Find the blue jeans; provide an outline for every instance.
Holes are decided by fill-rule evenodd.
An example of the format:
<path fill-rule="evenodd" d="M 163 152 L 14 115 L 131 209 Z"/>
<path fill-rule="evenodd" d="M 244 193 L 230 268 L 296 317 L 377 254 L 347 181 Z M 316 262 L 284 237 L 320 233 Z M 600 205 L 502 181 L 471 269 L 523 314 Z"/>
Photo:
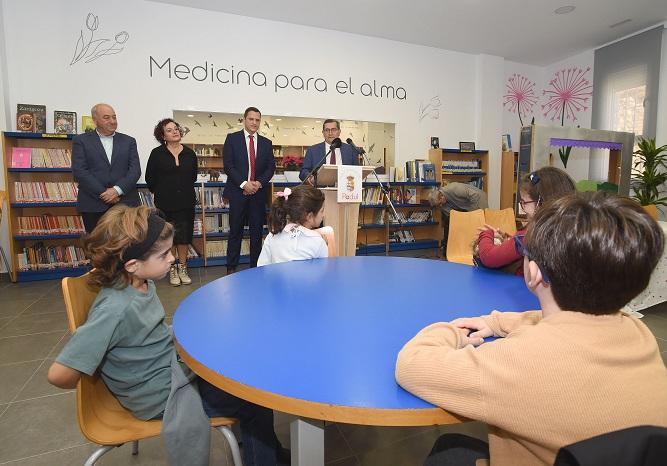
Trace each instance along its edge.
<path fill-rule="evenodd" d="M 277 462 L 277 452 L 281 447 L 274 432 L 273 419 L 273 411 L 241 399 L 221 390 L 203 379 L 198 378 L 199 391 L 205 413 L 210 417 L 232 417 L 239 420 L 241 429 L 243 446 L 242 450 L 244 466 L 275 466 Z"/>

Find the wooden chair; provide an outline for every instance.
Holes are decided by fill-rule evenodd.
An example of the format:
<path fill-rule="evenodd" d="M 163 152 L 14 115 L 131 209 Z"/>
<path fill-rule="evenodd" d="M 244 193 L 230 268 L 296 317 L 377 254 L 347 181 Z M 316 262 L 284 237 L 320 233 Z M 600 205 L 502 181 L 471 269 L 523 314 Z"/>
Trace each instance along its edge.
<path fill-rule="evenodd" d="M 514 235 L 517 231 L 516 226 L 516 221 L 513 208 L 506 208 L 501 210 L 486 208 L 484 211 L 485 223 L 497 228 L 510 235 Z"/>
<path fill-rule="evenodd" d="M 328 257 L 337 257 L 337 248 L 334 230 L 332 227 L 323 227 L 316 230 L 323 238 L 327 244 L 328 253 Z"/>
<path fill-rule="evenodd" d="M 446 254 L 448 261 L 469 265 L 473 265 L 472 252 L 472 244 L 479 235 L 478 227 L 484 227 L 485 221 L 484 211 L 480 209 L 469 212 L 461 212 L 453 210 L 450 213 L 450 220 Z"/>
<path fill-rule="evenodd" d="M 7 199 L 7 195 L 6 191 L 0 190 L 0 228 L 2 224 L 3 210 L 4 203 Z M 10 265 L 7 258 L 4 250 L 0 244 L 0 254 L 4 263 L 7 272 L 11 277 L 11 270 Z"/>
<path fill-rule="evenodd" d="M 136 418 L 125 408 L 118 401 L 108 389 L 99 375 L 89 376 L 83 374 L 77 386 L 77 415 L 80 428 L 84 436 L 92 442 L 101 446 L 85 461 L 85 466 L 94 465 L 99 458 L 114 448 L 133 441 L 132 455 L 138 454 L 138 441 L 144 439 L 160 435 L 162 422 L 158 420 L 143 421 Z M 87 320 L 89 310 L 100 290 L 88 285 L 89 273 L 79 277 L 70 277 L 62 279 L 62 286 L 70 332 L 74 331 Z M 211 418 L 211 426 L 220 431 L 225 437 L 230 446 L 235 466 L 243 466 L 237 441 L 230 427 L 236 420 L 224 417 Z"/>

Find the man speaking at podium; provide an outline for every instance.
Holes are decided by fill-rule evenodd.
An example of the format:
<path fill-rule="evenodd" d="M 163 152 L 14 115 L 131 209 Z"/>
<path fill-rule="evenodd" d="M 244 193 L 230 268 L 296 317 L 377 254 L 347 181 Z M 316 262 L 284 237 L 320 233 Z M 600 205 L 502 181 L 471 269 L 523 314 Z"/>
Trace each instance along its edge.
<path fill-rule="evenodd" d="M 358 165 L 358 156 L 356 151 L 348 144 L 342 143 L 341 146 L 330 153 L 330 146 L 333 140 L 340 137 L 340 125 L 339 121 L 332 119 L 326 119 L 323 124 L 323 130 L 324 142 L 309 147 L 306 153 L 300 174 L 300 179 L 305 180 L 313 169 L 319 164 L 326 155 L 326 160 L 322 163 L 334 165 Z M 312 175 L 306 181 L 311 184 L 315 184 Z"/>

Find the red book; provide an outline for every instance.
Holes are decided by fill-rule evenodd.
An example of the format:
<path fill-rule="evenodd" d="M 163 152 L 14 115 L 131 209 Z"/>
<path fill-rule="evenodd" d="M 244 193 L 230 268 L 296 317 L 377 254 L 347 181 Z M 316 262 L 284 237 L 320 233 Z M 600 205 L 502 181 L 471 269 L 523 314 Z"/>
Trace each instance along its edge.
<path fill-rule="evenodd" d="M 24 147 L 13 147 L 12 150 L 11 168 L 31 168 L 31 153 L 32 149 Z"/>

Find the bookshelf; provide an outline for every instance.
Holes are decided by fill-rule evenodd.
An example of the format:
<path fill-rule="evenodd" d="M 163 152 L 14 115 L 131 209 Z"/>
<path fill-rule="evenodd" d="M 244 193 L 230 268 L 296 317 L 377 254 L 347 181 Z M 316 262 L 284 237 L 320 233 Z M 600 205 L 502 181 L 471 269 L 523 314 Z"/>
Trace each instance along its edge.
<path fill-rule="evenodd" d="M 225 182 L 198 182 L 194 184 L 197 200 L 195 208 L 195 220 L 193 238 L 190 251 L 196 253 L 196 257 L 188 257 L 187 265 L 192 268 L 212 266 L 226 266 L 226 259 L 227 241 L 229 237 L 229 207 L 222 195 L 225 186 Z M 137 183 L 141 204 L 154 208 L 153 198 L 145 183 Z M 244 264 L 249 262 L 249 233 L 246 231 L 242 240 L 240 263 Z M 276 189 L 283 184 L 274 184 L 271 189 Z M 299 183 L 283 183 L 287 185 L 295 185 Z M 264 234 L 268 233 L 265 228 Z"/>
<path fill-rule="evenodd" d="M 13 282 L 56 279 L 68 276 L 79 276 L 88 270 L 79 239 L 83 233 L 83 223 L 76 210 L 76 188 L 71 169 L 72 135 L 13 132 L 3 132 L 2 141 L 6 183 L 9 199 L 8 219 L 10 242 L 10 256 L 11 272 L 10 277 Z M 20 166 L 13 165 L 13 154 L 16 154 L 16 161 Z"/>
<path fill-rule="evenodd" d="M 500 209 L 510 208 L 509 207 L 516 209 L 517 201 L 518 173 L 518 152 L 507 151 L 502 152 L 501 167 Z"/>
<path fill-rule="evenodd" d="M 223 158 L 223 144 L 210 144 L 188 143 L 183 143 L 183 145 L 192 149 L 195 153 L 197 157 L 197 162 L 199 173 L 207 172 L 209 170 L 216 170 L 222 172 L 224 167 Z"/>
<path fill-rule="evenodd" d="M 364 199 L 360 207 L 358 232 L 357 237 L 357 255 L 395 251 L 426 249 L 438 249 L 442 234 L 440 223 L 440 211 L 428 205 L 428 196 L 430 190 L 437 188 L 438 182 L 389 182 L 391 197 L 398 214 L 401 218 L 401 222 L 394 220 L 393 213 L 387 204 L 378 182 L 367 182 L 363 183 L 364 193 Z"/>
<path fill-rule="evenodd" d="M 428 153 L 428 159 L 436 165 L 436 181 L 460 182 L 472 184 L 480 188 L 488 194 L 488 180 L 489 160 L 488 151 L 484 150 L 476 150 L 473 152 L 463 152 L 457 149 L 430 149 Z"/>

